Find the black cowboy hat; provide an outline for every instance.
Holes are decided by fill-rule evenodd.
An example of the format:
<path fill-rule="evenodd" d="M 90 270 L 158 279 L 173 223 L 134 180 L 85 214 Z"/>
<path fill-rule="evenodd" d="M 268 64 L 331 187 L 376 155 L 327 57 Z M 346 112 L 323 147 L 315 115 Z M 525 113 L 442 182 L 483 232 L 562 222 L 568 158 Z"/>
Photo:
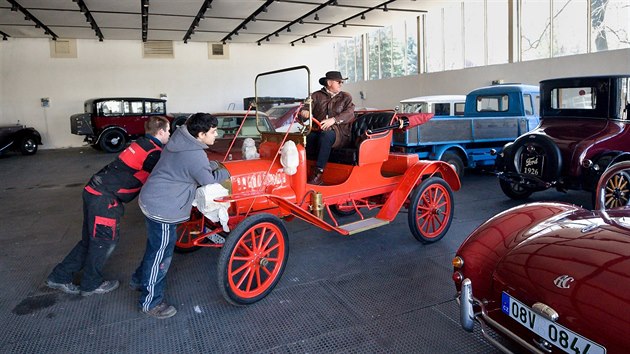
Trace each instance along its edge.
<path fill-rule="evenodd" d="M 322 86 L 326 86 L 326 80 L 344 81 L 348 79 L 349 78 L 343 78 L 340 72 L 338 71 L 330 71 L 325 74 L 325 77 L 319 78 L 319 82 Z"/>

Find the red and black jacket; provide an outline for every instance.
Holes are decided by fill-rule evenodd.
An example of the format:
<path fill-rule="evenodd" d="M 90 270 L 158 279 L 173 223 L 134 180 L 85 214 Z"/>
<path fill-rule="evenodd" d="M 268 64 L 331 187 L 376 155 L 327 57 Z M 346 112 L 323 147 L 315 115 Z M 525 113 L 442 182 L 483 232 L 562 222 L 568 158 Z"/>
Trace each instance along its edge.
<path fill-rule="evenodd" d="M 139 194 L 140 190 L 159 159 L 162 150 L 162 146 L 157 139 L 153 139 L 145 136 L 138 139 L 130 144 L 117 158 L 94 175 L 86 185 L 85 190 L 94 195 L 111 195 L 116 197 L 122 202 L 126 203 L 132 200 Z"/>

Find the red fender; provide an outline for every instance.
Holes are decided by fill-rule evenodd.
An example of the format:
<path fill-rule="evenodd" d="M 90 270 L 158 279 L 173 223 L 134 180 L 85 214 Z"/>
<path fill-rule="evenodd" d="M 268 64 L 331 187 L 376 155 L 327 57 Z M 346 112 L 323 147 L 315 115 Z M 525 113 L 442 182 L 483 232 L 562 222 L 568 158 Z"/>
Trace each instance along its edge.
<path fill-rule="evenodd" d="M 441 175 L 441 178 L 446 181 L 452 190 L 456 191 L 460 189 L 461 185 L 460 181 L 454 169 L 450 164 L 440 161 L 435 161 L 421 160 L 408 169 L 395 190 L 393 190 L 388 199 L 376 216 L 376 218 L 390 221 L 394 220 L 415 186 L 419 184 L 422 179 L 431 177 L 437 174 Z"/>

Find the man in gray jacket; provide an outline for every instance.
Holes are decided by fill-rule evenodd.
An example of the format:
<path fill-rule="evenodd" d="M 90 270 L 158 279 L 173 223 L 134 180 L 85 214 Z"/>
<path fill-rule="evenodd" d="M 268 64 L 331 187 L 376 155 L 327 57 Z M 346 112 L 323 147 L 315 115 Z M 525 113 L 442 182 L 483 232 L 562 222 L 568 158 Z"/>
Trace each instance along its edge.
<path fill-rule="evenodd" d="M 176 239 L 176 229 L 178 224 L 188 220 L 197 187 L 204 185 L 221 182 L 230 177 L 226 169 L 220 169 L 217 161 L 209 161 L 204 149 L 215 142 L 218 121 L 214 116 L 204 113 L 196 113 L 174 132 L 169 142 L 163 150 L 161 157 L 140 193 L 139 205 L 145 217 L 148 238 L 144 258 L 132 277 L 130 286 L 142 291 L 140 302 L 141 311 L 156 318 L 167 318 L 176 314 L 176 308 L 164 301 L 165 278 L 171 261 Z"/>

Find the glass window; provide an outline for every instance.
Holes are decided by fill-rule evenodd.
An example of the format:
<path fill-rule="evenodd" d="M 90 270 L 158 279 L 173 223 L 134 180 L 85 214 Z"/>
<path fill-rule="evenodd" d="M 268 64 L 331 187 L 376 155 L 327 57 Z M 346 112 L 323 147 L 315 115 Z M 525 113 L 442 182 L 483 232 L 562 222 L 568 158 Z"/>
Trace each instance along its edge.
<path fill-rule="evenodd" d="M 502 95 L 498 96 L 479 96 L 477 99 L 477 103 L 476 107 L 478 112 L 503 112 L 508 111 L 509 107 L 508 103 L 509 100 L 507 95 Z"/>
<path fill-rule="evenodd" d="M 593 52 L 625 48 L 630 48 L 630 7 L 627 0 L 591 0 L 591 51 Z"/>
<path fill-rule="evenodd" d="M 455 103 L 454 106 L 454 111 L 455 109 L 454 115 L 459 116 L 463 116 L 464 114 L 465 107 L 465 103 L 463 102 L 459 103 Z"/>
<path fill-rule="evenodd" d="M 450 115 L 450 103 L 438 103 L 434 104 L 434 114 L 437 115 Z"/>
<path fill-rule="evenodd" d="M 556 88 L 551 91 L 551 109 L 595 109 L 596 105 L 596 89 L 593 87 L 570 87 L 568 88 Z"/>
<path fill-rule="evenodd" d="M 520 28 L 521 38 L 521 45 L 522 61 L 546 58 L 550 58 L 550 38 L 551 34 L 550 27 L 551 22 L 550 13 L 550 5 L 549 1 L 528 1 L 524 0 L 522 3 L 521 14 L 521 24 Z"/>
<path fill-rule="evenodd" d="M 119 115 L 123 113 L 123 106 L 122 101 L 114 100 L 109 100 L 111 101 L 106 101 L 98 102 L 97 105 L 97 110 L 99 114 L 104 115 Z"/>
<path fill-rule="evenodd" d="M 165 103 L 163 102 L 151 102 L 151 111 L 149 112 L 156 114 L 164 114 L 165 112 Z"/>
<path fill-rule="evenodd" d="M 449 70 L 460 69 L 464 67 L 463 59 L 464 57 L 463 51 L 462 24 L 462 19 L 461 6 L 459 2 L 454 2 L 454 4 L 445 7 L 444 10 L 444 48 L 445 70 Z"/>
<path fill-rule="evenodd" d="M 134 101 L 130 102 L 125 100 L 124 105 L 124 110 L 126 114 L 140 114 L 140 115 L 144 113 L 143 108 L 143 102 L 141 101 Z"/>
<path fill-rule="evenodd" d="M 364 47 L 363 36 L 358 36 L 354 38 L 355 46 L 355 55 L 356 77 L 356 81 L 365 80 L 364 59 Z"/>
<path fill-rule="evenodd" d="M 376 80 L 380 78 L 380 67 L 379 56 L 380 50 L 379 31 L 369 33 L 367 36 L 368 44 L 368 80 Z"/>
<path fill-rule="evenodd" d="M 620 104 L 618 114 L 617 116 L 621 119 L 626 120 L 630 119 L 630 78 L 623 78 L 619 80 L 620 90 L 619 88 L 620 96 L 619 102 Z"/>
<path fill-rule="evenodd" d="M 587 51 L 587 3 L 582 1 L 578 2 L 570 0 L 553 0 L 553 55 L 554 57 L 584 53 Z"/>
<path fill-rule="evenodd" d="M 419 17 L 417 17 L 413 20 L 405 21 L 406 39 L 406 69 L 405 71 L 406 75 L 413 75 L 418 73 L 418 29 Z"/>
<path fill-rule="evenodd" d="M 392 27 L 387 27 L 378 31 L 380 43 L 380 48 L 379 52 L 380 60 L 380 78 L 389 78 L 393 77 L 393 57 L 394 45 L 392 35 Z"/>
<path fill-rule="evenodd" d="M 489 65 L 494 64 L 502 64 L 508 62 L 508 54 L 509 50 L 508 45 L 508 1 L 487 1 L 487 25 L 486 29 L 487 37 L 487 50 L 488 56 L 487 61 Z"/>
<path fill-rule="evenodd" d="M 524 94 L 523 97 L 523 102 L 525 113 L 525 115 L 533 115 L 534 111 L 532 102 L 531 95 L 529 94 Z"/>
<path fill-rule="evenodd" d="M 442 11 L 434 11 L 429 13 L 425 16 L 426 22 L 426 36 L 427 40 L 426 47 L 426 66 L 427 72 L 438 72 L 444 70 L 444 40 L 442 28 Z"/>
<path fill-rule="evenodd" d="M 472 67 L 485 65 L 485 56 L 484 54 L 486 45 L 484 39 L 484 9 L 479 2 L 473 1 L 464 2 L 464 55 L 465 53 L 464 67 Z"/>

